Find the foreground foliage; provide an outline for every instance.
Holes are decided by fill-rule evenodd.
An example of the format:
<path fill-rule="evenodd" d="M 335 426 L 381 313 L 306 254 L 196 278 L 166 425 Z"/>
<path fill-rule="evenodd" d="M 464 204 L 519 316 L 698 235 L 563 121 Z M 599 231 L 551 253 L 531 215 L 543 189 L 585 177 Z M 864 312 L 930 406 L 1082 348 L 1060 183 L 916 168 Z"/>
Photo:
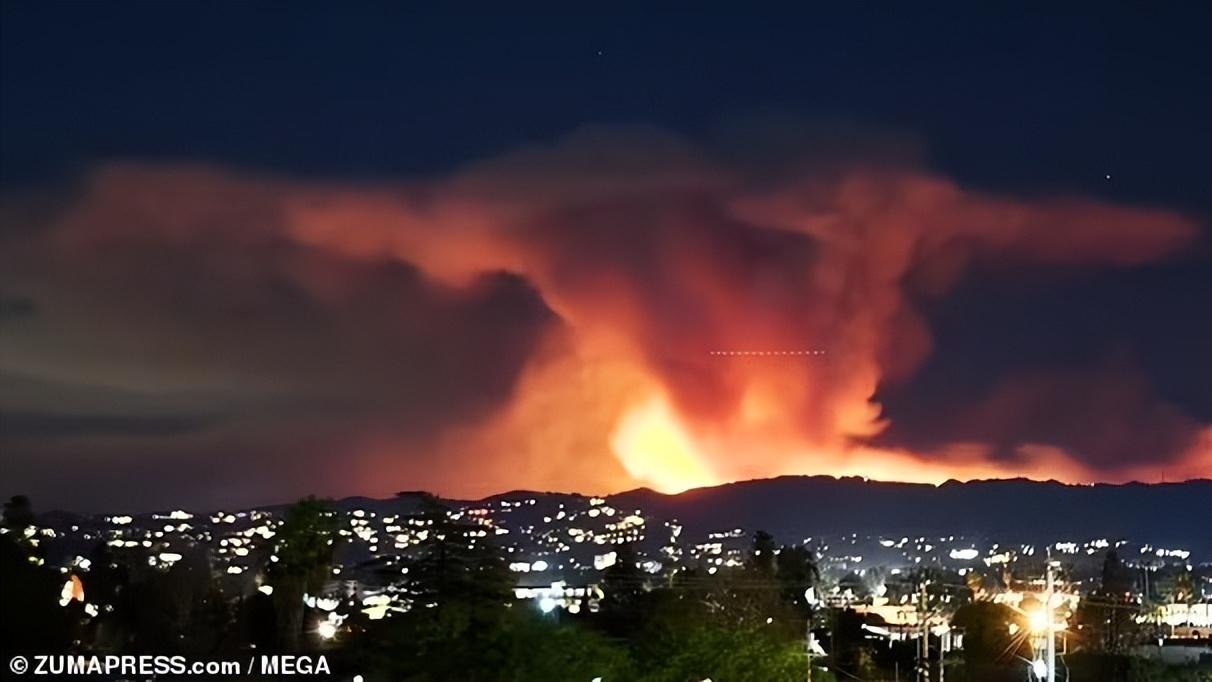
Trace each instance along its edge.
<path fill-rule="evenodd" d="M 555 682 L 574 681 L 683 682 L 710 679 L 722 682 L 792 682 L 807 678 L 806 639 L 810 631 L 828 654 L 815 661 L 814 681 L 910 679 L 916 659 L 916 643 L 875 641 L 869 633 L 887 623 L 852 610 L 823 608 L 805 593 L 822 581 L 812 550 L 778 546 L 770 535 L 758 532 L 745 564 L 706 573 L 684 570 L 655 577 L 640 570 L 632 546 L 618 545 L 616 563 L 601 576 L 605 598 L 575 614 L 557 608 L 549 613 L 513 596 L 514 579 L 503 557 L 472 524 L 428 499 L 413 519 L 429 528 L 428 541 L 385 566 L 383 579 L 397 589 L 408 609 L 374 620 L 351 602 L 340 630 L 318 638 L 316 624 L 327 615 L 303 604 L 328 582 L 338 535 L 330 506 L 307 498 L 288 511 L 271 548 L 277 558 L 262 575 L 273 591 L 233 590 L 202 547 L 181 557 L 169 568 L 151 568 L 134 553 L 112 554 L 103 542 L 94 550 L 86 577 L 88 602 L 102 607 L 88 618 L 78 600 L 61 605 L 64 575 L 43 563 L 32 534 L 33 515 L 25 499 L 6 504 L 0 550 L 0 647 L 6 654 L 67 652 L 89 654 L 184 654 L 194 658 L 230 658 L 237 654 L 288 652 L 327 656 L 336 675 L 405 682 Z M 1096 592 L 1078 611 L 1078 622 L 1085 626 L 1083 650 L 1065 657 L 1060 678 L 1066 682 L 1212 682 L 1210 666 L 1168 666 L 1127 655 L 1137 634 L 1123 605 L 1104 596 L 1123 594 L 1118 559 L 1109 554 L 1102 592 Z M 965 647 L 945 661 L 946 679 L 956 682 L 1022 681 L 1031 648 L 1020 633 L 1028 629 L 1022 615 L 994 602 L 964 602 L 956 609 L 952 624 L 965 632 Z M 941 586 L 949 577 L 923 573 L 913 579 Z"/>

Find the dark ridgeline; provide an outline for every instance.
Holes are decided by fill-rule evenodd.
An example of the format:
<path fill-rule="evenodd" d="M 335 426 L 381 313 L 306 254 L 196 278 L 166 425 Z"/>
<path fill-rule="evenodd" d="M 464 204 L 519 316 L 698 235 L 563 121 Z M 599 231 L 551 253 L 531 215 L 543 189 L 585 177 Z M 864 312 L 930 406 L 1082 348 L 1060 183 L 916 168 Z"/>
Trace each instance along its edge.
<path fill-rule="evenodd" d="M 1212 514 L 1212 480 L 1203 479 L 1167 484 L 1076 485 L 1020 479 L 962 482 L 952 481 L 939 485 L 879 482 L 853 478 L 787 476 L 691 490 L 677 495 L 666 495 L 642 488 L 609 497 L 611 503 L 621 508 L 639 508 L 659 518 L 677 518 L 691 535 L 727 528 L 765 528 L 780 539 L 856 532 L 862 534 L 954 534 L 995 536 L 1003 541 L 1041 543 L 1066 538 L 1127 537 L 1184 547 L 1205 556 L 1212 553 L 1212 533 L 1208 533 L 1208 519 Z"/>

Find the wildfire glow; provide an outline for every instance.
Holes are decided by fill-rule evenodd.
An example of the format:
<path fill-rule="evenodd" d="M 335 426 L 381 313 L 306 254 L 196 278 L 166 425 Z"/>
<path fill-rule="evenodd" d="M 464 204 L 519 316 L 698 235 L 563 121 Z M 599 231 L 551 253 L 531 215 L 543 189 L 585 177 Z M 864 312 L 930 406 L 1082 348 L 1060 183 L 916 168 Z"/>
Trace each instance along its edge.
<path fill-rule="evenodd" d="M 646 402 L 624 413 L 611 437 L 612 450 L 635 480 L 644 482 L 660 492 L 673 493 L 718 482 L 719 478 L 710 472 L 691 438 L 687 436 L 665 400 L 659 397 L 654 397 Z"/>
<path fill-rule="evenodd" d="M 301 404 L 341 407 L 290 423 L 288 434 L 310 426 L 325 436 L 324 463 L 335 449 L 361 492 L 392 493 L 402 482 L 456 496 L 488 494 L 519 487 L 599 493 L 646 485 L 668 492 L 735 480 L 789 474 L 825 474 L 937 483 L 953 478 L 1028 476 L 1074 481 L 1157 479 L 1118 444 L 1131 434 L 1179 433 L 1162 457 L 1172 477 L 1212 475 L 1212 428 L 1152 395 L 1116 394 L 1116 379 L 1091 390 L 1079 383 L 1028 381 L 977 406 L 961 423 L 981 425 L 969 435 L 929 432 L 923 440 L 893 440 L 897 417 L 878 403 L 882 388 L 912 377 L 934 348 L 922 301 L 946 296 L 970 269 L 995 260 L 1001 267 L 1116 267 L 1157 262 L 1187 245 L 1198 230 L 1180 213 L 1071 197 L 1009 197 L 971 190 L 927 170 L 854 163 L 756 174 L 685 140 L 648 131 L 587 131 L 556 143 L 469 165 L 445 177 L 372 187 L 275 180 L 205 169 L 119 167 L 96 175 L 71 209 L 56 213 L 43 248 L 53 249 L 54 279 L 72 291 L 121 291 L 116 320 L 175 304 L 179 283 L 115 287 L 152 253 L 198 267 L 246 319 L 289 300 L 309 329 L 333 327 L 327 343 L 299 344 L 286 331 L 261 344 L 216 332 L 191 356 L 201 377 L 256 377 L 264 390 L 300 386 Z M 1058 416 L 1038 417 L 1041 394 L 1063 411 L 1072 404 L 1086 419 L 1075 428 Z M 228 432 L 209 428 L 193 436 L 197 452 L 224 451 Z M 268 428 L 239 435 L 267 452 L 281 435 Z M 174 348 L 195 335 L 175 330 L 170 342 L 135 345 L 140 368 L 145 347 Z M 1024 435 L 1033 421 L 1065 422 L 1060 434 Z M 270 317 L 258 333 L 295 330 L 292 320 Z M 409 367 L 376 385 L 383 367 Z M 1085 397 L 1112 396 L 1085 412 Z M 342 369 L 363 355 L 361 375 Z M 399 363 L 418 349 L 427 362 Z M 1111 435 L 1076 439 L 1104 426 Z M 1141 425 L 1116 423 L 1143 414 Z"/>

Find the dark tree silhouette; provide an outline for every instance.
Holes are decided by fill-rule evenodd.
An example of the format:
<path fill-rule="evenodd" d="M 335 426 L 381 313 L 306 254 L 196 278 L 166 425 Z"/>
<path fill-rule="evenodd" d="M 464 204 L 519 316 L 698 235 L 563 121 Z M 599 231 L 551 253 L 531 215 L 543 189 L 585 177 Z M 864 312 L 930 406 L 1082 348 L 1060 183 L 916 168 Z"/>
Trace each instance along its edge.
<path fill-rule="evenodd" d="M 776 552 L 778 548 L 771 534 L 763 530 L 756 530 L 746 565 L 748 572 L 760 578 L 774 578 L 776 570 Z"/>
<path fill-rule="evenodd" d="M 1123 565 L 1115 550 L 1108 550 L 1103 563 L 1101 588 L 1085 596 L 1079 604 L 1075 616 L 1078 638 L 1077 645 L 1084 649 L 1116 655 L 1123 653 L 1135 642 L 1140 627 L 1134 622 L 1138 607 L 1131 594 L 1133 576 Z"/>
<path fill-rule="evenodd" d="M 29 497 L 22 495 L 14 495 L 8 502 L 4 503 L 3 522 L 4 527 L 14 531 L 22 531 L 33 524 L 35 519 Z"/>
<path fill-rule="evenodd" d="M 611 624 L 611 629 L 616 631 L 633 629 L 640 601 L 644 592 L 645 577 L 636 565 L 637 559 L 634 549 L 630 543 L 624 543 L 615 548 L 616 556 L 615 563 L 603 571 L 602 588 L 605 594 L 601 607 L 603 615 Z"/>
<path fill-rule="evenodd" d="M 0 650 L 5 660 L 18 653 L 27 655 L 32 651 L 50 653 L 66 650 L 70 643 L 74 609 L 65 609 L 58 604 L 65 577 L 41 563 L 39 548 L 31 545 L 24 530 L 34 525 L 35 519 L 29 499 L 24 496 L 15 496 L 4 506 L 3 523 L 9 531 L 0 537 L 0 643 Z"/>
<path fill-rule="evenodd" d="M 497 605 L 506 603 L 510 598 L 512 580 L 503 557 L 492 545 L 488 536 L 480 536 L 483 527 L 452 516 L 449 509 L 434 497 L 428 496 L 423 499 L 421 513 L 414 518 L 422 522 L 427 530 L 427 538 L 406 563 L 410 593 L 415 606 L 425 607 L 454 602 Z"/>
<path fill-rule="evenodd" d="M 282 651 L 292 652 L 300 650 L 302 641 L 304 608 L 303 599 L 305 593 L 316 594 L 328 578 L 334 553 L 335 523 L 331 507 L 327 502 L 308 497 L 293 505 L 287 512 L 283 523 L 277 530 L 278 541 L 275 551 L 279 561 L 269 564 L 266 577 L 274 590 L 275 622 L 278 628 L 277 645 Z"/>
<path fill-rule="evenodd" d="M 964 662 L 963 678 L 972 682 L 1004 680 L 1022 680 L 1025 671 L 1023 659 L 1031 660 L 1032 652 L 1027 620 L 1024 616 L 1004 605 L 985 601 L 967 604 L 958 609 L 952 620 L 952 625 L 964 632 L 963 658 Z"/>
<path fill-rule="evenodd" d="M 781 585 L 782 598 L 786 603 L 795 606 L 805 618 L 811 615 L 811 608 L 804 596 L 805 590 L 816 585 L 820 578 L 820 573 L 816 563 L 815 552 L 803 546 L 784 546 L 778 553 L 776 567 L 778 580 Z"/>

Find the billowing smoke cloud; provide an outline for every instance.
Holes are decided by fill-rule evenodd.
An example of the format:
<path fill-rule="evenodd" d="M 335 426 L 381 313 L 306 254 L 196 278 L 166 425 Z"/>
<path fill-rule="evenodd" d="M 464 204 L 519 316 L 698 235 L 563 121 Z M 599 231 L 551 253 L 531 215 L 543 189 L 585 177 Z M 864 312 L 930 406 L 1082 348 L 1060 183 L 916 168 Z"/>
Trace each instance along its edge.
<path fill-rule="evenodd" d="M 1169 466 L 1177 465 L 1179 473 L 1194 462 L 1173 461 L 1173 454 L 1207 452 L 1210 429 L 1154 395 L 1146 376 L 1120 360 L 1099 362 L 1096 366 L 1027 372 L 1012 376 L 977 401 L 964 403 L 958 395 L 908 419 L 898 420 L 884 435 L 926 451 L 946 444 L 938 439 L 944 432 L 950 440 L 985 444 L 992 458 L 1013 462 L 1025 444 L 1042 444 L 1079 453 L 1083 463 L 1095 471 L 1136 470 L 1142 478 L 1153 480 Z M 1187 477 L 1199 472 L 1193 469 L 1186 471 Z"/>
<path fill-rule="evenodd" d="M 191 396 L 217 394 L 260 433 L 277 423 L 279 448 L 310 443 L 314 461 L 339 461 L 353 488 L 434 487 L 449 494 L 480 494 L 512 487 L 613 490 L 641 483 L 665 490 L 784 473 L 829 473 L 912 480 L 1027 475 L 1084 480 L 1125 478 L 1139 473 L 1122 457 L 1108 457 L 1100 439 L 1069 438 L 1070 429 L 998 421 L 997 414 L 1057 393 L 1048 381 L 1025 381 L 920 448 L 886 443 L 889 419 L 873 399 L 881 383 L 909 378 L 931 350 L 931 333 L 914 301 L 947 294 L 969 268 L 985 265 L 1132 266 L 1162 259 L 1195 237 L 1195 225 L 1179 214 L 1068 197 L 1021 199 L 971 191 L 913 166 L 836 157 L 780 164 L 774 173 L 654 131 L 588 130 L 559 142 L 475 164 L 444 178 L 376 186 L 284 181 L 202 168 L 118 166 L 100 170 L 75 198 L 50 217 L 13 207 L 5 222 L 39 219 L 40 229 L 6 229 L 21 238 L 8 286 L 37 304 L 36 331 L 16 335 L 3 369 L 53 379 Z M 1160 433 L 1150 457 L 1193 475 L 1212 473 L 1207 428 L 1162 405 L 1145 411 L 1138 433 Z M 1049 400 L 1047 417 L 1095 428 L 1100 403 L 1067 412 L 1065 401 Z M 223 426 L 255 449 L 276 441 L 234 421 Z M 205 398 L 180 398 L 185 408 L 215 404 Z M 290 438 L 291 430 L 324 432 L 324 438 Z M 1107 399 L 1108 417 L 1121 413 L 1120 403 Z M 30 453 L 50 446 L 26 439 Z"/>

